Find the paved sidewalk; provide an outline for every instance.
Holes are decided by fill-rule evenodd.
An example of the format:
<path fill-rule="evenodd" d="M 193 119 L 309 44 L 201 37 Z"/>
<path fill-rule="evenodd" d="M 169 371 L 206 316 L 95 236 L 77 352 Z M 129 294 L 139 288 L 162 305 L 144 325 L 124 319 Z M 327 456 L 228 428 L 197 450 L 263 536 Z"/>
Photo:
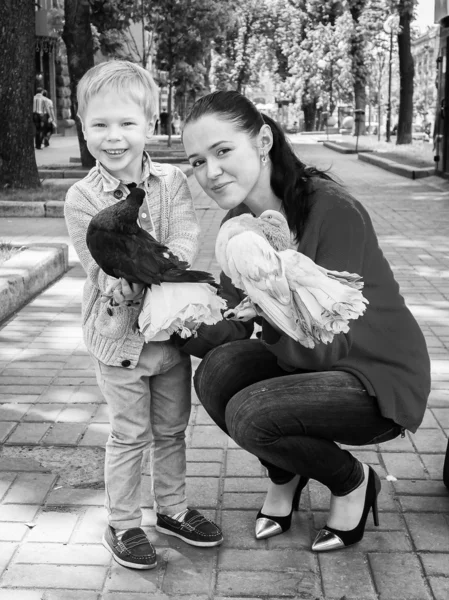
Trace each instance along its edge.
<path fill-rule="evenodd" d="M 310 482 L 289 532 L 262 542 L 254 539 L 254 518 L 263 501 L 267 483 L 258 461 L 223 435 L 195 399 L 188 431 L 188 491 L 190 502 L 222 525 L 226 539 L 220 549 L 195 549 L 174 538 L 165 539 L 155 532 L 148 465 L 144 467 L 145 488 L 143 498 L 145 525 L 159 552 L 158 569 L 136 572 L 117 565 L 100 543 L 107 517 L 103 505 L 103 450 L 108 431 L 106 406 L 96 386 L 94 373 L 82 342 L 79 319 L 83 273 L 71 248 L 69 272 L 0 329 L 0 442 L 4 443 L 0 456 L 0 600 L 278 600 L 282 598 L 316 600 L 446 600 L 449 596 L 449 491 L 442 485 L 442 470 L 449 429 L 449 182 L 435 177 L 413 182 L 312 143 L 297 147 L 304 160 L 335 172 L 369 210 L 385 253 L 391 263 L 409 305 L 424 330 L 432 359 L 433 386 L 425 421 L 417 434 L 354 452 L 359 458 L 373 465 L 382 480 L 380 527 L 375 529 L 370 516 L 364 541 L 344 551 L 317 555 L 309 550 L 316 530 L 325 523 L 329 492 L 316 482 Z M 68 241 L 63 219 L 14 219 L 0 221 L 0 239 L 16 241 Z M 201 252 L 194 266 L 218 272 L 212 249 L 222 214 L 189 178 L 203 229 Z"/>

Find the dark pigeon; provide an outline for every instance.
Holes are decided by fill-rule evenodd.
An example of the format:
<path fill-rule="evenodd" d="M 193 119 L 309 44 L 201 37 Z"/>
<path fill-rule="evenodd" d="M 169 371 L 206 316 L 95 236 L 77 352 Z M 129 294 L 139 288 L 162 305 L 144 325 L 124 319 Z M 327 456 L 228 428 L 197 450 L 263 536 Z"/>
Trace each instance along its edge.
<path fill-rule="evenodd" d="M 103 271 L 114 278 L 123 278 L 129 282 L 143 284 L 149 287 L 154 284 L 158 285 L 164 282 L 196 282 L 207 283 L 217 287 L 213 277 L 210 273 L 196 270 L 189 270 L 189 264 L 178 259 L 166 246 L 159 242 L 150 234 L 138 225 L 139 210 L 145 197 L 145 191 L 130 183 L 130 193 L 126 199 L 120 201 L 113 205 L 102 210 L 92 218 L 87 230 L 86 243 L 93 258 Z"/>

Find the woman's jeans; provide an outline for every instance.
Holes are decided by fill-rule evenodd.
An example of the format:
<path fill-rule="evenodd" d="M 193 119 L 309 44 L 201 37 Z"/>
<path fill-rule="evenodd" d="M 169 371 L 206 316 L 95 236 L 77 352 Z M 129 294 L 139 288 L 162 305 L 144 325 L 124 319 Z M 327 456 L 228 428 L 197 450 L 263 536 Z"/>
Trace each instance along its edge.
<path fill-rule="evenodd" d="M 209 352 L 201 363 L 195 374 L 195 388 L 201 402 L 215 423 L 244 449 L 258 457 L 274 483 L 281 484 L 290 481 L 296 474 L 315 479 L 328 487 L 335 496 L 343 496 L 357 488 L 363 480 L 363 467 L 351 453 L 339 447 L 336 443 L 359 446 L 377 443 L 395 438 L 401 431 L 401 427 L 380 414 L 376 398 L 369 395 L 358 378 L 349 373 L 341 371 L 307 372 L 299 370 L 289 373 L 279 367 L 275 356 L 258 340 L 253 339 L 227 343 Z"/>

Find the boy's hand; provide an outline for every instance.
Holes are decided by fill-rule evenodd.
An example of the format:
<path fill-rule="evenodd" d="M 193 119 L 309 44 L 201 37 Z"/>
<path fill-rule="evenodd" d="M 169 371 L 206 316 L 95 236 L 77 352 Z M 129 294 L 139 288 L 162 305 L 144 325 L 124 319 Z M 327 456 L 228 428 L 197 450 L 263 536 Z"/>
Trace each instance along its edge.
<path fill-rule="evenodd" d="M 101 298 L 101 302 L 107 302 L 112 298 L 114 302 L 118 305 L 125 303 L 132 303 L 141 299 L 141 296 L 145 287 L 143 284 L 131 283 L 122 278 L 120 278 L 109 286 L 105 291 Z"/>

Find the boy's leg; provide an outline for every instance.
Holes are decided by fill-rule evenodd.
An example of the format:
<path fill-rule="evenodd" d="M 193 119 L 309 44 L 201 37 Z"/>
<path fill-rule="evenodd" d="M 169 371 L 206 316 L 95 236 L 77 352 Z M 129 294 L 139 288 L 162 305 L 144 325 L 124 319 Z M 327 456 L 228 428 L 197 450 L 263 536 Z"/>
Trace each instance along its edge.
<path fill-rule="evenodd" d="M 195 546 L 216 546 L 223 542 L 221 529 L 196 510 L 188 508 L 185 492 L 186 462 L 185 430 L 189 420 L 191 400 L 191 359 L 168 342 L 165 346 L 165 371 L 150 380 L 151 397 L 151 419 L 153 435 L 152 452 L 152 465 L 153 487 L 157 509 L 157 520 L 156 529 L 160 532 L 178 537 Z"/>
<path fill-rule="evenodd" d="M 187 504 L 185 487 L 186 481 L 186 456 L 185 433 L 189 420 L 191 408 L 191 395 L 192 373 L 190 356 L 181 352 L 168 343 L 163 342 L 159 344 L 164 351 L 164 363 L 161 367 L 161 372 L 150 379 L 151 402 L 150 413 L 150 418 L 153 437 L 151 448 L 152 476 L 153 489 L 158 513 L 172 515 L 187 509 Z"/>
<path fill-rule="evenodd" d="M 108 404 L 111 431 L 106 445 L 105 468 L 105 480 L 106 494 L 105 505 L 108 511 L 109 523 L 114 529 L 122 530 L 136 527 L 140 527 L 142 515 L 140 505 L 141 475 L 141 467 L 143 452 L 151 440 L 150 413 L 150 394 L 147 375 L 140 361 L 135 369 L 108 366 L 96 361 L 96 369 L 98 384 Z"/>

